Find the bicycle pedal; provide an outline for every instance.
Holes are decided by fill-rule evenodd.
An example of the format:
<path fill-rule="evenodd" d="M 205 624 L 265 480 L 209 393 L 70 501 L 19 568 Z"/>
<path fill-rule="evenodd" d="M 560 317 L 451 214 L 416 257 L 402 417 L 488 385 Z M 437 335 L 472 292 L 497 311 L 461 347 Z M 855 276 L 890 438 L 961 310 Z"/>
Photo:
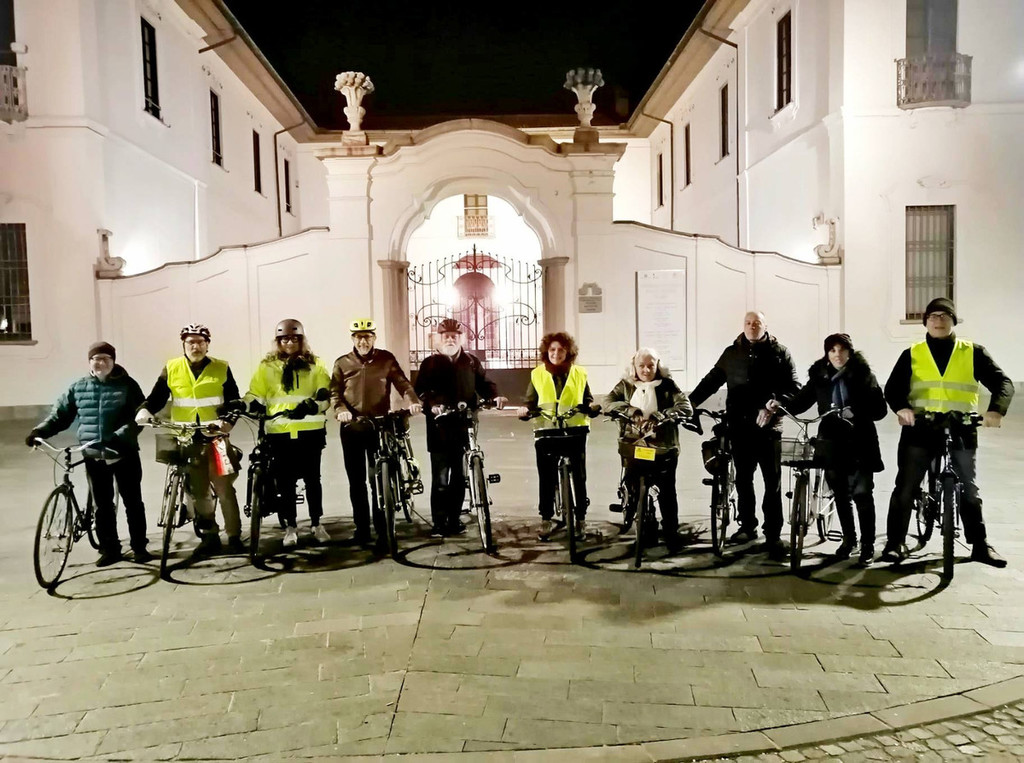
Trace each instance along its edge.
<path fill-rule="evenodd" d="M 703 485 L 708 486 L 713 486 L 714 482 L 713 478 L 703 478 L 702 481 L 701 481 Z"/>
<path fill-rule="evenodd" d="M 416 495 L 424 493 L 424 487 L 422 481 L 417 479 L 411 484 L 410 491 L 411 493 Z"/>
<path fill-rule="evenodd" d="M 487 482 L 491 484 L 495 484 L 500 483 L 501 479 L 501 475 L 496 473 L 494 474 L 487 474 Z"/>

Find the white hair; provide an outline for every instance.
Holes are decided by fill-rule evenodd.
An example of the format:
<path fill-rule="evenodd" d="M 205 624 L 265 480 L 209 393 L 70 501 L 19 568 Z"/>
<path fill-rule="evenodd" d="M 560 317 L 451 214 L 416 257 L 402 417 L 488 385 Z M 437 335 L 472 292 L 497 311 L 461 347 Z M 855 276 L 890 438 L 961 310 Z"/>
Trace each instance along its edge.
<path fill-rule="evenodd" d="M 634 352 L 629 361 L 626 371 L 625 377 L 636 382 L 637 378 L 635 364 L 638 358 L 646 356 L 654 360 L 656 365 L 655 374 L 655 378 L 665 378 L 671 375 L 669 369 L 663 365 L 659 353 L 655 349 L 648 347 L 640 347 Z"/>

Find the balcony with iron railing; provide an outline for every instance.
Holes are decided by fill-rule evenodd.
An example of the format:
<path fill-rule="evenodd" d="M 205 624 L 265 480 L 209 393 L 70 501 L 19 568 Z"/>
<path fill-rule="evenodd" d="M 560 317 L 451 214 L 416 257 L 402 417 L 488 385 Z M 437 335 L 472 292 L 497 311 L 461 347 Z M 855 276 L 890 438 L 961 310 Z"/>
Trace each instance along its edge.
<path fill-rule="evenodd" d="M 962 108 L 971 105 L 971 78 L 972 56 L 955 53 L 926 55 L 897 59 L 897 106 L 902 109 L 909 109 L 929 107 L 947 107 Z"/>
<path fill-rule="evenodd" d="M 463 216 L 458 216 L 458 238 L 487 238 L 495 236 L 494 217 L 486 215 L 467 215 Z"/>
<path fill-rule="evenodd" d="M 0 121 L 11 123 L 26 120 L 28 115 L 25 76 L 26 68 L 8 65 L 0 65 Z"/>

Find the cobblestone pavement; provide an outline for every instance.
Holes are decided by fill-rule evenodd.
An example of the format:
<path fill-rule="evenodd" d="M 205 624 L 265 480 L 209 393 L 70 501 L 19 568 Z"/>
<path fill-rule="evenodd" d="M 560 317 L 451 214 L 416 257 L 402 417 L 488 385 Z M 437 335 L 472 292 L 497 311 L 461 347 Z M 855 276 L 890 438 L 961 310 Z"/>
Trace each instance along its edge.
<path fill-rule="evenodd" d="M 581 565 L 569 566 L 564 541 L 540 542 L 536 536 L 533 453 L 529 429 L 508 417 L 490 416 L 481 425 L 489 466 L 504 476 L 493 492 L 500 551 L 494 558 L 479 554 L 472 534 L 444 543 L 426 538 L 424 519 L 402 529 L 402 560 L 377 560 L 343 540 L 352 532 L 340 449 L 332 436 L 325 457 L 326 526 L 336 540 L 313 546 L 307 534 L 295 552 L 283 553 L 280 531 L 270 530 L 267 565 L 256 570 L 242 557 L 189 558 L 196 541 L 185 528 L 176 534 L 171 582 L 160 580 L 156 564 L 95 568 L 92 549 L 76 546 L 62 583 L 50 594 L 37 588 L 31 570 L 32 537 L 39 507 L 51 481 L 50 462 L 22 446 L 26 424 L 0 423 L 0 657 L 0 756 L 77 759 L 279 759 L 493 751 L 493 760 L 520 760 L 525 749 L 598 747 L 590 759 L 641 760 L 681 758 L 679 742 L 721 735 L 771 741 L 781 749 L 821 742 L 803 735 L 818 727 L 841 739 L 876 730 L 893 708 L 972 690 L 1024 674 L 1024 546 L 1019 527 L 1024 483 L 1016 454 L 1024 443 L 1024 422 L 982 434 L 980 478 L 992 540 L 1011 565 L 1001 571 L 961 560 L 951 586 L 940 582 L 937 538 L 901 568 L 860 570 L 828 558 L 836 543 L 813 543 L 799 578 L 753 549 L 735 549 L 725 561 L 711 556 L 705 539 L 675 558 L 654 549 L 641 572 L 630 570 L 628 539 L 618 538 L 608 510 L 618 476 L 612 426 L 597 425 L 589 449 L 592 531 Z M 681 514 L 699 527 L 709 491 L 700 484 L 696 437 L 690 437 L 680 465 Z M 152 545 L 162 475 L 146 439 L 144 457 Z M 892 470 L 879 477 L 876 499 L 884 517 Z M 883 451 L 893 461 L 895 426 L 883 427 Z M 690 758 L 730 751 L 697 746 Z M 422 429 L 415 429 L 424 464 Z M 749 744 L 732 752 L 769 749 Z"/>

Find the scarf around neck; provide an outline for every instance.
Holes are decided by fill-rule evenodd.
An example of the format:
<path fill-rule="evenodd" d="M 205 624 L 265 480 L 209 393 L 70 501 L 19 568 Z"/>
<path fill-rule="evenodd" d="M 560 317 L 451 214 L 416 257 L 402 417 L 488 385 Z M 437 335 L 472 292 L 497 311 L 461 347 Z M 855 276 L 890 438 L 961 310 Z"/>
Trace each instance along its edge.
<path fill-rule="evenodd" d="M 656 379 L 649 382 L 635 381 L 636 387 L 629 401 L 630 405 L 640 410 L 644 418 L 648 418 L 652 413 L 658 410 L 658 406 L 655 389 L 661 383 L 662 379 Z"/>

